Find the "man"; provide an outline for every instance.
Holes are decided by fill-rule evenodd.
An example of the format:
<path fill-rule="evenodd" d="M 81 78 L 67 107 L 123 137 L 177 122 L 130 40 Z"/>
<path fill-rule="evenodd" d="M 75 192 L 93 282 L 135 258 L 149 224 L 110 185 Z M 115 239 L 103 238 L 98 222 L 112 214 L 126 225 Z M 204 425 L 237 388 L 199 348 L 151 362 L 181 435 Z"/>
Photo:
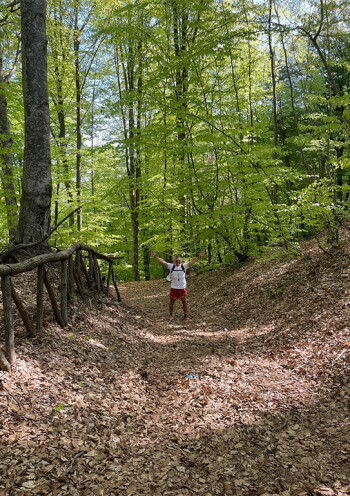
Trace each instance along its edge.
<path fill-rule="evenodd" d="M 169 263 L 158 257 L 154 251 L 151 251 L 152 256 L 166 268 L 171 272 L 169 273 L 171 284 L 169 310 L 169 319 L 173 319 L 173 312 L 174 304 L 177 299 L 181 300 L 183 306 L 184 318 L 186 321 L 188 318 L 187 293 L 186 274 L 186 270 L 206 254 L 204 249 L 198 256 L 186 263 L 182 263 L 181 256 L 176 256 L 174 263 L 175 264 Z"/>

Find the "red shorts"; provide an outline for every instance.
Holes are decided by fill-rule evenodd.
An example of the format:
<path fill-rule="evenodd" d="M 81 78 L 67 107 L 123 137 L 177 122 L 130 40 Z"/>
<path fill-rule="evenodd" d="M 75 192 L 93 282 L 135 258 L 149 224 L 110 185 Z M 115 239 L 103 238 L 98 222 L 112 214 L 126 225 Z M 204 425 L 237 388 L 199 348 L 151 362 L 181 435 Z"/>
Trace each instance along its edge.
<path fill-rule="evenodd" d="M 170 295 L 171 298 L 173 299 L 177 299 L 182 298 L 187 296 L 187 289 L 179 289 L 171 288 Z"/>

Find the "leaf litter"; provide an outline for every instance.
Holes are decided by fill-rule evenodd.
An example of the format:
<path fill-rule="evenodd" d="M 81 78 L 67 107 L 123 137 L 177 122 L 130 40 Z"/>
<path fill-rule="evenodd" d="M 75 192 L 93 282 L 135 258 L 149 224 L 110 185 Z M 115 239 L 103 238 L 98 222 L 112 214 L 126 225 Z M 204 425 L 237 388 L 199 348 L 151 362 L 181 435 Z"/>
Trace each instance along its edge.
<path fill-rule="evenodd" d="M 199 275 L 189 274 L 188 285 L 191 320 L 183 322 L 179 303 L 175 308 L 173 322 L 166 320 L 169 285 L 162 280 L 127 283 L 120 286 L 123 302 L 119 307 L 113 298 L 97 296 L 87 304 L 78 299 L 70 304 L 68 326 L 62 329 L 55 324 L 46 304 L 45 331 L 43 339 L 27 339 L 18 317 L 15 317 L 17 364 L 11 375 L 0 371 L 0 496 L 31 495 L 74 496 L 144 495 L 263 496 L 344 496 L 350 494 L 350 462 L 349 369 L 350 339 L 349 240 L 345 239 L 329 257 L 311 244 L 305 246 L 305 254 L 301 259 L 252 260 L 240 268 L 228 268 Z M 26 274 L 22 283 L 17 277 L 15 283 L 32 317 L 35 312 L 33 275 Z"/>

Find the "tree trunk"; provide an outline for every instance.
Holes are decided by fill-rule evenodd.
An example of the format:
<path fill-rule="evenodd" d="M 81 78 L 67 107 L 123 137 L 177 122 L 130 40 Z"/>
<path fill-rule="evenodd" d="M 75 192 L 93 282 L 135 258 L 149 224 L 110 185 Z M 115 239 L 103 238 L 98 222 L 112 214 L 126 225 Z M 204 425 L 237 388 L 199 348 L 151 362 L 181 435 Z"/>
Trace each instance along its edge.
<path fill-rule="evenodd" d="M 186 94 L 188 86 L 188 71 L 184 59 L 187 43 L 188 16 L 184 7 L 179 4 L 178 0 L 172 1 L 174 54 L 177 68 L 175 76 L 175 84 L 174 88 L 177 104 L 177 114 L 176 118 L 177 134 L 178 150 L 176 154 L 180 169 L 179 174 L 179 182 L 183 183 L 183 176 L 185 168 L 186 148 L 186 128 L 185 117 L 187 109 L 187 96 Z M 186 212 L 186 199 L 185 195 L 181 193 L 179 199 L 181 207 L 180 221 L 182 226 L 182 235 L 185 236 Z"/>
<path fill-rule="evenodd" d="M 8 275 L 1 278 L 1 285 L 4 315 L 5 342 L 6 351 L 5 354 L 8 361 L 12 366 L 16 360 L 15 349 L 14 331 L 13 320 L 12 307 L 11 284 L 11 277 L 12 276 Z"/>
<path fill-rule="evenodd" d="M 6 207 L 7 220 L 9 233 L 9 238 L 10 242 L 14 240 L 18 221 L 17 204 L 16 195 L 13 178 L 13 170 L 12 157 L 10 153 L 10 149 L 12 144 L 12 140 L 10 136 L 7 109 L 7 101 L 5 93 L 2 89 L 0 92 L 0 137 L 1 177 L 2 185 L 4 192 Z M 0 85 L 2 85 L 1 70 L 1 52 L 0 55 Z"/>
<path fill-rule="evenodd" d="M 283 31 L 281 31 L 280 34 L 282 47 L 283 49 L 285 64 L 286 71 L 289 84 L 291 101 L 292 111 L 295 129 L 296 135 L 298 136 L 300 135 L 299 128 L 299 124 L 297 115 L 296 110 L 293 83 L 291 73 L 289 66 L 287 51 L 284 40 Z M 301 155 L 304 167 L 307 171 L 311 177 L 312 172 L 306 160 L 305 154 L 302 146 L 299 146 L 299 150 Z M 279 23 L 280 23 L 279 14 L 275 3 L 275 10 L 277 17 Z"/>
<path fill-rule="evenodd" d="M 18 61 L 17 56 L 12 71 L 8 74 L 4 76 L 3 69 L 3 50 L 0 43 L 0 151 L 1 179 L 4 193 L 9 234 L 9 240 L 10 242 L 14 241 L 18 222 L 18 210 L 17 206 L 16 193 L 13 180 L 13 169 L 12 156 L 10 152 L 12 144 L 12 139 L 10 136 L 10 128 L 7 108 L 6 87 L 16 67 Z M 20 50 L 18 46 L 18 56 Z"/>
<path fill-rule="evenodd" d="M 19 243 L 30 243 L 39 240 L 48 233 L 50 222 L 50 212 L 52 192 L 49 107 L 47 83 L 47 46 L 45 16 L 46 12 L 46 0 L 21 0 L 22 58 L 23 90 L 25 121 L 25 140 L 21 204 L 18 229 L 16 238 Z"/>
<path fill-rule="evenodd" d="M 278 146 L 278 121 L 277 98 L 277 80 L 275 66 L 275 53 L 272 44 L 272 30 L 271 26 L 272 16 L 272 0 L 270 0 L 269 5 L 269 25 L 268 38 L 270 58 L 271 71 L 271 75 L 273 96 L 273 111 L 274 133 L 274 145 L 276 149 Z"/>
<path fill-rule="evenodd" d="M 76 132 L 77 140 L 76 144 L 77 148 L 76 157 L 76 188 L 78 205 L 81 205 L 81 160 L 82 138 L 82 129 L 81 106 L 81 101 L 80 60 L 79 49 L 80 51 L 80 31 L 78 25 L 78 7 L 76 7 L 75 20 L 74 55 L 75 53 L 75 75 L 76 97 Z M 79 232 L 82 227 L 82 212 L 80 209 L 77 213 L 77 228 Z"/>
<path fill-rule="evenodd" d="M 59 29 L 59 34 L 55 39 L 56 43 L 51 48 L 54 61 L 54 67 L 56 91 L 55 101 L 59 128 L 59 149 L 63 167 L 64 175 L 64 183 L 67 191 L 69 204 L 73 202 L 73 195 L 67 153 L 66 121 L 65 100 L 63 87 L 64 85 L 64 70 L 61 65 L 66 63 L 66 57 L 65 53 L 66 49 L 64 45 L 64 33 L 61 27 Z M 58 7 L 57 5 L 58 13 L 55 9 L 54 18 L 57 26 L 62 26 L 63 20 L 62 18 L 63 6 L 60 1 Z M 74 226 L 74 215 L 71 215 L 69 219 L 69 225 L 72 231 Z"/>
<path fill-rule="evenodd" d="M 150 280 L 150 250 L 149 246 L 145 245 L 143 247 L 143 261 L 144 265 L 145 281 Z"/>
<path fill-rule="evenodd" d="M 138 207 L 139 193 L 136 174 L 138 166 L 137 162 L 135 142 L 135 128 L 134 105 L 133 99 L 131 99 L 128 110 L 129 138 L 130 143 L 129 148 L 129 164 L 130 168 L 129 173 L 129 191 L 131 215 L 133 248 L 132 251 L 132 264 L 133 278 L 135 281 L 139 280 L 138 254 L 139 236 L 139 215 Z M 129 47 L 128 66 L 128 86 L 131 96 L 135 90 L 134 83 L 134 59 L 133 48 Z"/>
<path fill-rule="evenodd" d="M 43 293 L 44 277 L 45 269 L 44 265 L 40 265 L 37 269 L 37 301 L 36 324 L 36 328 L 40 336 L 42 335 L 43 323 L 43 316 L 44 308 L 43 297 Z"/>

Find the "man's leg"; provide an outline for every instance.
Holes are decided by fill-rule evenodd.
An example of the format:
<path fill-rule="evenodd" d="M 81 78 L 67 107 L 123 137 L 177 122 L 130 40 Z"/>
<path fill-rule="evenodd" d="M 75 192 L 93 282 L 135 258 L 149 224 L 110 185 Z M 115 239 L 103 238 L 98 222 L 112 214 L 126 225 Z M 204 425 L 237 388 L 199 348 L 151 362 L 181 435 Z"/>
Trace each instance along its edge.
<path fill-rule="evenodd" d="M 184 295 L 181 299 L 183 307 L 184 317 L 187 317 L 188 312 L 187 297 L 185 296 Z"/>
<path fill-rule="evenodd" d="M 176 299 L 171 297 L 170 296 L 169 311 L 169 316 L 172 316 L 173 312 L 174 304 Z"/>

